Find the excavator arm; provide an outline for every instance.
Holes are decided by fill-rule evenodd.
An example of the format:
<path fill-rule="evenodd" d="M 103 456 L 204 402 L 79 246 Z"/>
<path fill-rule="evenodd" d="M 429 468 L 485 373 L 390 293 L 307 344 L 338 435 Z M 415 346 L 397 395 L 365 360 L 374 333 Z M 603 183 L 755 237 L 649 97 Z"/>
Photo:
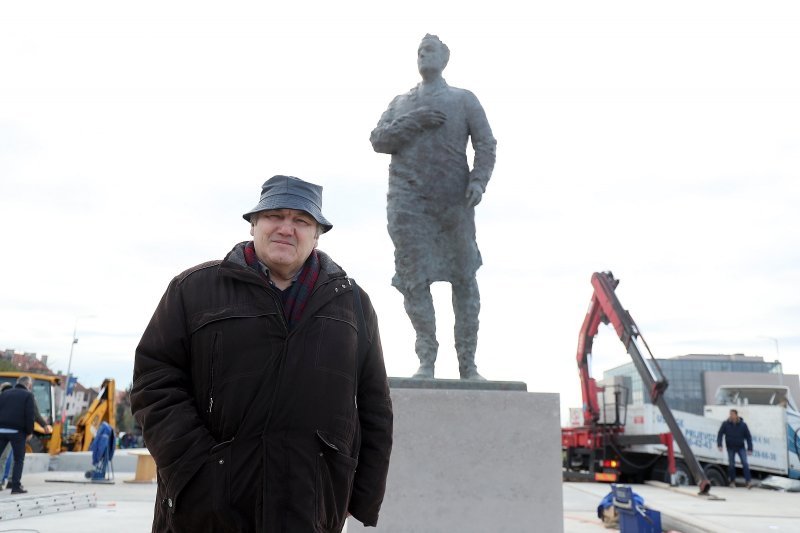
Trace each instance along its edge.
<path fill-rule="evenodd" d="M 114 430 L 115 428 L 115 380 L 109 378 L 104 380 L 97 397 L 93 400 L 88 409 L 80 418 L 76 424 L 76 429 L 74 434 L 70 436 L 68 447 L 69 451 L 88 451 L 91 443 L 96 433 L 102 422 L 108 422 Z"/>
<path fill-rule="evenodd" d="M 632 317 L 622 306 L 615 293 L 615 289 L 619 282 L 611 272 L 593 273 L 591 282 L 595 291 L 581 331 L 577 357 L 582 386 L 584 421 L 589 426 L 599 421 L 600 412 L 597 400 L 597 388 L 595 380 L 590 377 L 588 363 L 591 352 L 593 339 L 597 334 L 600 323 L 610 323 L 623 343 L 646 387 L 649 392 L 652 403 L 658 407 L 698 486 L 702 495 L 710 490 L 710 483 L 689 445 L 664 398 L 664 393 L 668 386 L 668 381 L 649 349 Z M 641 343 L 650 356 L 649 365 L 642 354 Z"/>

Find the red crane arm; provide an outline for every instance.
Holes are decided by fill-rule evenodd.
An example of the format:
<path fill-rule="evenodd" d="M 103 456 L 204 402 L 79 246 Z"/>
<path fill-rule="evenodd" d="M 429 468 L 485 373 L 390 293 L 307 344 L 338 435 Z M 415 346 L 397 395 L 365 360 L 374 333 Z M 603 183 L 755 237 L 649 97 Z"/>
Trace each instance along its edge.
<path fill-rule="evenodd" d="M 582 388 L 582 393 L 584 425 L 589 426 L 597 422 L 600 417 L 600 410 L 597 399 L 598 390 L 595 379 L 591 377 L 589 366 L 593 341 L 598 332 L 599 326 L 605 319 L 598 301 L 596 293 L 592 298 L 589 308 L 580 331 L 577 353 L 577 360 Z"/>
<path fill-rule="evenodd" d="M 594 426 L 600 418 L 600 411 L 597 399 L 597 386 L 589 371 L 589 362 L 594 336 L 598 333 L 599 323 L 611 323 L 630 356 L 643 382 L 650 394 L 652 403 L 658 407 L 675 441 L 683 452 L 684 458 L 700 488 L 702 494 L 707 492 L 710 485 L 700 464 L 695 457 L 664 398 L 663 394 L 669 384 L 667 380 L 629 313 L 623 308 L 615 293 L 619 281 L 614 278 L 610 271 L 592 274 L 593 296 L 580 333 L 577 355 L 577 359 L 582 387 L 584 423 L 588 426 Z M 637 341 L 642 342 L 650 357 L 649 366 L 645 360 Z"/>

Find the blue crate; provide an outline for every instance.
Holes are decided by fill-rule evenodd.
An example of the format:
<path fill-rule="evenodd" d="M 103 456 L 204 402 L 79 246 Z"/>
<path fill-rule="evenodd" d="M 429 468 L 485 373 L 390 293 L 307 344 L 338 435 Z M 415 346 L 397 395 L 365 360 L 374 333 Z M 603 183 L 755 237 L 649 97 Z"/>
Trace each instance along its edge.
<path fill-rule="evenodd" d="M 620 533 L 662 533 L 660 512 L 651 509 L 647 509 L 636 500 L 631 486 L 620 484 L 612 484 L 613 502 L 619 516 Z"/>
<path fill-rule="evenodd" d="M 644 517 L 640 512 L 634 510 L 634 512 L 618 509 L 620 530 L 620 533 L 662 533 L 661 520 L 661 512 L 646 508 Z"/>

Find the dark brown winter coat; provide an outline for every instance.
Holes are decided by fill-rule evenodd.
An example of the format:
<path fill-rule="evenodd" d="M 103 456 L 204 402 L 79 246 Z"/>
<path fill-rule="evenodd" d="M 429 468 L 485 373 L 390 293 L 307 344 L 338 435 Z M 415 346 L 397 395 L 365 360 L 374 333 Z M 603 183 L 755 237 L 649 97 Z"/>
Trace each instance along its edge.
<path fill-rule="evenodd" d="M 320 251 L 321 273 L 300 322 L 288 332 L 278 295 L 244 261 L 241 243 L 224 260 L 201 264 L 173 278 L 137 348 L 131 397 L 133 413 L 143 428 L 145 442 L 158 465 L 158 483 L 153 532 L 339 532 L 348 512 L 367 525 L 376 525 L 384 492 L 392 441 L 392 412 L 376 317 L 366 292 L 360 292 L 366 326 L 364 352 L 357 355 L 359 321 L 354 306 L 353 281 L 326 255 Z"/>

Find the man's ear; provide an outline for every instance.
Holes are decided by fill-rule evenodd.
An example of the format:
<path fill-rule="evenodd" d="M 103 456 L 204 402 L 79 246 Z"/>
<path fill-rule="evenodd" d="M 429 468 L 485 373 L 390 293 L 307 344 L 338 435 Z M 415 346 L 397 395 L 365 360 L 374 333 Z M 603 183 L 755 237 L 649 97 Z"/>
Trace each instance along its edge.
<path fill-rule="evenodd" d="M 253 236 L 254 236 L 254 231 L 255 223 L 251 222 L 250 235 Z"/>

